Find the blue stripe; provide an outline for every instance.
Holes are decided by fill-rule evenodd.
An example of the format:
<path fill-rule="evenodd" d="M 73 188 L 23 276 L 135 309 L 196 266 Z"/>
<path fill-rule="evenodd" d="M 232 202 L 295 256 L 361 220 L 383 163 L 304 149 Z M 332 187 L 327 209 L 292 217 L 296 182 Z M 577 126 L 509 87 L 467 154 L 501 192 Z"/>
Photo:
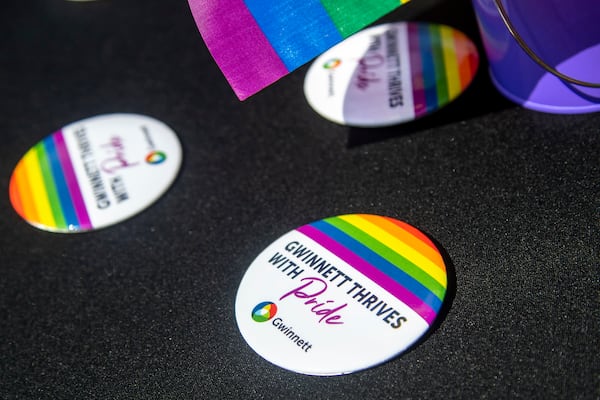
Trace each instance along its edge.
<path fill-rule="evenodd" d="M 436 311 L 440 309 L 442 302 L 431 291 L 395 265 L 391 263 L 355 239 L 344 232 L 324 221 L 319 221 L 309 224 L 319 230 L 351 251 L 391 278 L 399 284 L 411 292 L 426 304 Z"/>
<path fill-rule="evenodd" d="M 424 87 L 426 100 L 426 107 L 427 111 L 432 111 L 438 107 L 436 74 L 434 58 L 434 54 L 432 50 L 432 46 L 430 32 L 427 24 L 418 24 L 418 30 L 420 51 L 422 62 Z"/>
<path fill-rule="evenodd" d="M 80 223 L 75 212 L 74 206 L 71 198 L 61 164 L 52 135 L 44 138 L 43 143 L 47 158 L 51 167 L 51 171 L 60 202 L 63 216 L 68 229 L 71 226 L 79 227 Z"/>
<path fill-rule="evenodd" d="M 252 0 L 244 0 L 247 7 L 261 29 L 289 71 L 296 69 L 342 40 L 343 38 L 319 0 L 286 1 Z"/>

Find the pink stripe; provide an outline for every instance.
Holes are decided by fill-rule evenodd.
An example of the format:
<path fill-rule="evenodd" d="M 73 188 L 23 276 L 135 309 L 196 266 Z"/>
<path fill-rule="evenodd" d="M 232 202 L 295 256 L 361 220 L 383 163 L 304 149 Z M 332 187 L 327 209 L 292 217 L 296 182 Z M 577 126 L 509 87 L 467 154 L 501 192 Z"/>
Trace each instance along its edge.
<path fill-rule="evenodd" d="M 67 185 L 79 223 L 80 224 L 79 228 L 83 230 L 90 230 L 92 227 L 82 195 L 80 191 L 79 186 L 71 161 L 63 136 L 62 131 L 58 131 L 53 135 L 59 159 L 65 178 Z"/>
<path fill-rule="evenodd" d="M 189 0 L 189 5 L 199 30 L 209 50 L 240 100 L 243 100 L 289 73 L 287 69 L 265 36 L 242 0 Z"/>
<path fill-rule="evenodd" d="M 318 243 L 353 267 L 408 306 L 419 315 L 430 325 L 434 320 L 436 316 L 436 312 L 420 300 L 412 293 L 394 281 L 375 267 L 322 232 L 310 225 L 305 225 L 296 230 L 300 232 Z"/>
<path fill-rule="evenodd" d="M 409 23 L 408 26 L 409 50 L 413 90 L 414 108 L 415 116 L 417 117 L 421 116 L 427 112 L 427 106 L 425 93 L 423 73 L 422 66 L 421 51 L 419 43 L 419 33 L 417 24 L 413 23 Z"/>

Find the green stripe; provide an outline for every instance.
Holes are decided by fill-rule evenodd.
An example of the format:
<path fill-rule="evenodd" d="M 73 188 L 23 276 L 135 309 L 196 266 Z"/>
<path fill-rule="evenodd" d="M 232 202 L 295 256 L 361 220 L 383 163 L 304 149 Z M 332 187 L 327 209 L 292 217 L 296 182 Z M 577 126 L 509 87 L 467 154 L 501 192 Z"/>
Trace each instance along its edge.
<path fill-rule="evenodd" d="M 324 220 L 362 243 L 380 256 L 400 269 L 420 283 L 441 300 L 445 297 L 446 289 L 441 284 L 420 268 L 370 235 L 338 217 L 334 217 Z"/>
<path fill-rule="evenodd" d="M 338 0 L 321 0 L 323 6 L 343 37 L 346 38 L 361 29 L 408 1 L 409 0 L 348 0 L 341 2 Z"/>
<path fill-rule="evenodd" d="M 46 189 L 50 206 L 55 222 L 57 228 L 66 229 L 67 226 L 63 214 L 60 201 L 51 170 L 50 164 L 47 158 L 45 150 L 43 145 L 43 141 L 39 141 L 34 147 Z"/>
<path fill-rule="evenodd" d="M 437 95 L 438 107 L 449 102 L 447 78 L 444 56 L 442 48 L 443 44 L 440 30 L 440 26 L 436 24 L 432 24 L 429 29 L 431 44 L 431 48 L 433 52 L 434 60 Z"/>

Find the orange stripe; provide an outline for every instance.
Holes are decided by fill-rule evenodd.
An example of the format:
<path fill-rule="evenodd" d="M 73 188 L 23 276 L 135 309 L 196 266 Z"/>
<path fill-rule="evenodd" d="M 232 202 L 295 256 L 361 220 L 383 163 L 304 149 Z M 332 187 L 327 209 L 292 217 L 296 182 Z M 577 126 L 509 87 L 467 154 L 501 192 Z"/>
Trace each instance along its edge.
<path fill-rule="evenodd" d="M 34 200 L 28 183 L 26 165 L 23 157 L 17 165 L 14 172 L 14 176 L 18 190 L 22 208 L 22 217 L 28 221 L 38 222 L 38 218 L 37 211 L 35 207 Z"/>
<path fill-rule="evenodd" d="M 426 258 L 443 271 L 445 271 L 445 265 L 441 256 L 433 243 L 423 234 L 413 227 L 401 221 L 386 217 L 378 217 L 370 215 L 360 215 L 364 218 L 383 229 L 409 246 Z"/>
<path fill-rule="evenodd" d="M 454 31 L 454 37 L 456 52 L 456 58 L 459 63 L 459 71 L 461 86 L 464 89 L 471 81 L 473 77 L 474 73 L 472 66 L 472 62 L 470 53 L 465 47 L 465 42 L 467 39 L 463 33 L 459 31 Z"/>
<path fill-rule="evenodd" d="M 414 236 L 437 252 L 437 249 L 434 243 L 425 235 L 421 231 L 410 225 L 399 220 L 394 219 L 385 217 L 386 219 L 398 226 L 409 233 Z"/>

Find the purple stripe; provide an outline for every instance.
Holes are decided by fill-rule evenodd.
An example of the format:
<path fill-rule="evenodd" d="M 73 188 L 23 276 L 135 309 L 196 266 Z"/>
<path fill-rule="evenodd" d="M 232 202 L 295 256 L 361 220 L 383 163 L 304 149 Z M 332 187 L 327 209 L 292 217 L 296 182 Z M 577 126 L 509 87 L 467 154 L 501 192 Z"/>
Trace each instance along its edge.
<path fill-rule="evenodd" d="M 419 315 L 430 325 L 434 320 L 436 316 L 436 312 L 410 292 L 375 267 L 322 232 L 310 225 L 305 225 L 296 230 L 315 241 L 340 258 L 380 286 L 408 306 Z"/>
<path fill-rule="evenodd" d="M 83 230 L 90 230 L 92 227 L 82 195 L 80 191 L 79 186 L 64 139 L 62 131 L 58 131 L 53 135 L 59 160 L 64 174 L 67 185 L 80 226 L 78 227 Z"/>
<path fill-rule="evenodd" d="M 419 117 L 427 112 L 427 105 L 425 95 L 422 60 L 421 55 L 421 51 L 419 41 L 419 35 L 418 26 L 414 23 L 408 23 L 408 31 L 409 49 L 411 70 L 413 91 L 413 99 L 415 116 Z"/>
<path fill-rule="evenodd" d="M 199 30 L 209 50 L 240 100 L 243 100 L 289 73 L 287 69 L 267 39 L 250 12 L 242 0 L 189 0 L 189 5 Z"/>

